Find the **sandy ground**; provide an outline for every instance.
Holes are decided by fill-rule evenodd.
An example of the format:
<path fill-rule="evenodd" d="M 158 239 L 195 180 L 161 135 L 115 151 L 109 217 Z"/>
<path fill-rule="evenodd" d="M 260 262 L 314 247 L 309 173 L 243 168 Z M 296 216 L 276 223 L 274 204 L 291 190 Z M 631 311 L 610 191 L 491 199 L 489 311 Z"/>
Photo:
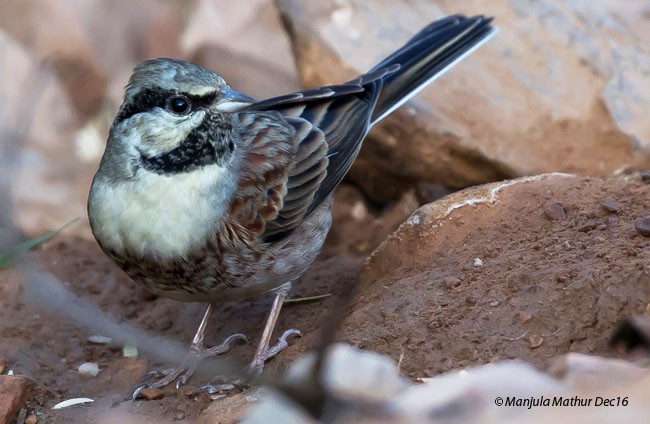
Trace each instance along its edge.
<path fill-rule="evenodd" d="M 378 351 L 402 360 L 402 370 L 408 377 L 423 377 L 453 368 L 510 358 L 522 358 L 544 367 L 551 357 L 569 351 L 611 354 L 606 342 L 616 321 L 625 315 L 643 312 L 649 295 L 646 268 L 649 239 L 639 236 L 629 224 L 649 210 L 650 187 L 638 181 L 605 183 L 596 178 L 579 184 L 553 185 L 540 193 L 523 187 L 509 195 L 521 200 L 518 207 L 482 214 L 482 221 L 468 224 L 458 215 L 455 225 L 442 229 L 427 251 L 395 250 L 393 259 L 377 265 L 377 257 L 361 275 L 359 297 L 351 305 L 339 338 L 360 347 Z M 207 376 L 195 377 L 181 393 L 168 388 L 165 398 L 155 401 L 131 401 L 129 395 L 147 370 L 164 366 L 142 350 L 138 358 L 123 358 L 121 344 L 97 345 L 87 340 L 94 333 L 83 326 L 83 319 L 75 322 L 41 309 L 24 296 L 20 274 L 13 270 L 0 271 L 0 357 L 15 373 L 28 375 L 38 383 L 28 407 L 44 415 L 44 422 L 233 422 L 241 416 L 248 404 L 246 392 L 211 402 L 207 396 L 187 397 L 187 391 L 207 381 Z M 94 242 L 63 234 L 29 254 L 29 263 L 55 275 L 69 290 L 114 317 L 114 321 L 128 323 L 152 333 L 189 344 L 205 306 L 179 303 L 150 295 L 129 282 L 128 278 L 102 254 Z M 296 283 L 293 296 L 300 297 L 331 293 L 335 296 L 354 283 L 367 257 L 418 205 L 412 193 L 383 211 L 370 211 L 359 192 L 349 185 L 338 189 L 334 226 L 325 248 L 315 265 Z M 234 332 L 243 332 L 251 338 L 248 344 L 235 346 L 224 358 L 246 362 L 251 358 L 272 299 L 262 298 L 249 301 L 222 305 L 213 316 L 208 329 L 207 343 L 213 345 Z M 299 328 L 305 337 L 291 340 L 290 346 L 266 366 L 278 372 L 313 346 L 334 302 L 333 297 L 285 306 L 276 329 Z M 61 399 L 87 397 L 97 400 L 92 406 L 78 406 L 56 411 L 48 409 Z M 568 219 L 560 223 L 549 218 L 544 208 L 559 200 L 565 204 Z M 97 362 L 101 370 L 95 379 L 78 374 L 77 366 L 88 361 Z M 616 197 L 621 209 L 616 214 L 601 208 L 603 197 Z M 591 219 L 603 228 L 584 230 L 584 223 Z M 485 267 L 471 266 L 475 256 L 485 260 Z M 541 335 L 543 340 L 537 347 L 530 335 Z"/>

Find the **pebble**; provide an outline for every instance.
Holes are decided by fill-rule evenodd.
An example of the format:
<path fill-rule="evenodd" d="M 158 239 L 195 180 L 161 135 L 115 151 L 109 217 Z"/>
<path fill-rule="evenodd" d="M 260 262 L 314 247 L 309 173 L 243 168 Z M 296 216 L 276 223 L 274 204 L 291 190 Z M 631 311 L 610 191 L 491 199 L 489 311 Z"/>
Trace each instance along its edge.
<path fill-rule="evenodd" d="M 94 377 L 96 377 L 100 371 L 99 368 L 98 364 L 93 362 L 82 363 L 78 368 L 78 372 L 83 375 Z"/>
<path fill-rule="evenodd" d="M 646 183 L 650 182 L 650 171 L 644 171 L 640 173 L 641 178 L 642 182 Z"/>
<path fill-rule="evenodd" d="M 525 323 L 531 320 L 532 318 L 532 314 L 528 312 L 520 312 L 518 315 L 518 319 L 521 324 Z"/>
<path fill-rule="evenodd" d="M 646 237 L 650 237 L 650 217 L 646 217 L 644 218 L 640 218 L 635 221 L 635 230 L 641 235 Z"/>
<path fill-rule="evenodd" d="M 565 209 L 563 203 L 553 202 L 555 203 L 550 203 L 545 206 L 544 212 L 547 218 L 552 221 L 555 220 L 560 221 L 564 221 L 567 217 Z"/>
<path fill-rule="evenodd" d="M 122 350 L 123 352 L 123 357 L 129 357 L 129 358 L 138 356 L 138 351 L 137 347 L 126 345 L 128 346 L 123 346 Z"/>
<path fill-rule="evenodd" d="M 576 229 L 580 232 L 587 232 L 592 230 L 597 227 L 598 223 L 595 219 L 589 219 Z"/>
<path fill-rule="evenodd" d="M 36 415 L 32 414 L 28 416 L 27 416 L 24 422 L 26 424 L 37 424 L 38 422 L 38 418 Z"/>
<path fill-rule="evenodd" d="M 475 258 L 473 262 L 473 266 L 478 267 L 480 267 L 484 265 L 483 261 L 479 258 L 477 258 L 479 257 Z"/>
<path fill-rule="evenodd" d="M 532 335 L 528 337 L 529 346 L 534 349 L 542 345 L 544 340 L 542 336 L 538 335 Z"/>
<path fill-rule="evenodd" d="M 95 344 L 108 344 L 112 342 L 112 339 L 109 337 L 98 335 L 93 335 L 87 338 L 88 341 Z"/>
<path fill-rule="evenodd" d="M 617 213 L 621 211 L 621 207 L 619 203 L 614 200 L 610 198 L 605 198 L 602 203 L 602 207 L 608 212 Z"/>
<path fill-rule="evenodd" d="M 158 389 L 150 388 L 143 388 L 138 394 L 138 398 L 142 398 L 146 400 L 159 400 L 163 398 L 164 398 L 165 394 L 162 390 Z"/>
<path fill-rule="evenodd" d="M 23 376 L 8 376 L 4 375 L 0 377 L 0 423 L 11 423 L 15 422 L 19 413 L 24 405 L 24 402 L 33 383 Z"/>
<path fill-rule="evenodd" d="M 446 289 L 451 289 L 459 287 L 461 280 L 457 277 L 452 276 L 448 276 L 443 279 L 442 282 Z"/>

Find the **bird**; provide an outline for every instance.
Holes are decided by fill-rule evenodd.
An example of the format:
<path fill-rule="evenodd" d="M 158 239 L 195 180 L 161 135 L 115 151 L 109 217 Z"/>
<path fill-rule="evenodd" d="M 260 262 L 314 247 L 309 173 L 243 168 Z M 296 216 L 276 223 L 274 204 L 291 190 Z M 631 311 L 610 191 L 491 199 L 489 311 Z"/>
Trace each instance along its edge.
<path fill-rule="evenodd" d="M 157 295 L 179 301 L 207 303 L 207 307 L 185 359 L 176 367 L 160 372 L 158 380 L 137 387 L 161 388 L 175 381 L 177 388 L 188 381 L 202 358 L 226 352 L 234 341 L 246 338 L 236 333 L 217 346 L 205 348 L 204 340 L 207 323 L 217 304 L 271 294 L 275 297 L 249 370 L 259 376 L 266 362 L 287 346 L 287 337 L 301 334 L 297 329 L 285 330 L 276 345 L 270 346 L 279 312 L 293 282 L 305 272 L 319 254 L 332 223 L 333 192 L 349 170 L 371 128 L 495 34 L 492 17 L 455 15 L 435 20 L 365 74 L 345 83 L 315 88 L 261 100 L 236 91 L 217 73 L 184 60 L 165 58 L 149 60 L 136 66 L 125 88 L 123 101 L 110 129 L 106 146 L 89 191 L 87 210 L 92 233 L 101 249 L 137 284 Z"/>

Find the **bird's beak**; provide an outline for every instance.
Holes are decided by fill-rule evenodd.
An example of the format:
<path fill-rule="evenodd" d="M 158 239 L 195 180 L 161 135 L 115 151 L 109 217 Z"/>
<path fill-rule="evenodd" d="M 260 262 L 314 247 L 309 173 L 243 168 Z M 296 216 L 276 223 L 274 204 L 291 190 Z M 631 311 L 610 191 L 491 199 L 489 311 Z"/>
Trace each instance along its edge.
<path fill-rule="evenodd" d="M 219 95 L 213 104 L 213 109 L 220 112 L 236 112 L 241 110 L 254 103 L 255 103 L 255 99 L 228 88 L 224 88 L 219 91 Z"/>

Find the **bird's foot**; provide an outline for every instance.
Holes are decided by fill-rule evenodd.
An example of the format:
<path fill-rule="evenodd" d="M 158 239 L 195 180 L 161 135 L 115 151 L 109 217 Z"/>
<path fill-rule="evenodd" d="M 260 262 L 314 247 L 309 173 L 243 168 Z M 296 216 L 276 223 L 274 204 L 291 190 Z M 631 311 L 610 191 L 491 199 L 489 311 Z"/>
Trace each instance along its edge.
<path fill-rule="evenodd" d="M 178 367 L 153 371 L 146 374 L 143 380 L 146 381 L 153 378 L 159 378 L 159 380 L 149 383 L 144 382 L 135 389 L 132 395 L 132 399 L 136 400 L 143 389 L 160 389 L 175 381 L 175 387 L 177 390 L 189 380 L 196 370 L 198 363 L 202 360 L 206 358 L 222 354 L 228 351 L 234 341 L 239 340 L 247 342 L 247 338 L 242 334 L 235 334 L 230 336 L 222 343 L 216 346 L 209 348 L 199 348 L 192 345 L 188 353 L 183 359 Z"/>
<path fill-rule="evenodd" d="M 245 370 L 245 376 L 233 377 L 217 376 L 207 384 L 199 387 L 192 392 L 191 397 L 203 393 L 207 393 L 211 399 L 216 400 L 234 392 L 240 392 L 247 389 L 251 386 L 251 381 L 258 377 L 262 374 L 265 362 L 274 357 L 288 346 L 287 338 L 292 335 L 302 336 L 300 331 L 296 329 L 288 329 L 279 337 L 278 341 L 275 345 L 270 347 L 263 352 L 257 352 L 252 362 Z"/>
<path fill-rule="evenodd" d="M 302 338 L 302 335 L 300 331 L 296 329 L 288 329 L 280 336 L 276 344 L 262 351 L 257 351 L 253 360 L 246 370 L 248 374 L 254 377 L 259 377 L 262 373 L 264 368 L 264 364 L 283 350 L 289 346 L 287 340 L 289 336 L 294 335 Z"/>

